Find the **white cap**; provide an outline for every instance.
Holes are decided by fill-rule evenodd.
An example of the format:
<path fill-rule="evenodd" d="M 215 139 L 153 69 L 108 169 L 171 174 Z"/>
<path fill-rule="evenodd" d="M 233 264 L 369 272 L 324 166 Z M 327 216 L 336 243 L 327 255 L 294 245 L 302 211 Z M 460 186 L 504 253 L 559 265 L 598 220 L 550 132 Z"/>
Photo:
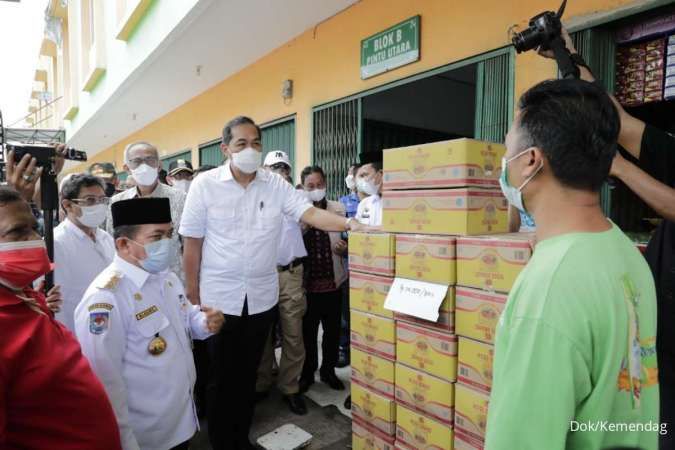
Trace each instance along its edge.
<path fill-rule="evenodd" d="M 279 150 L 270 151 L 267 155 L 266 155 L 263 166 L 272 166 L 278 163 L 283 163 L 291 167 L 290 159 L 287 153 Z"/>

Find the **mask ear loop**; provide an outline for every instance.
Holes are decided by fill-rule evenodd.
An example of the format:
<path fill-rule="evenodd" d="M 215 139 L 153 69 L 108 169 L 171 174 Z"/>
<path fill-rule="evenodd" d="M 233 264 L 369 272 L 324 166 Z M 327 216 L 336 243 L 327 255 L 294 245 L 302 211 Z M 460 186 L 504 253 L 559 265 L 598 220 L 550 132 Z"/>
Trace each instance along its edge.
<path fill-rule="evenodd" d="M 522 192 L 522 189 L 539 173 L 544 166 L 543 160 L 538 169 L 529 177 L 524 181 L 518 189 L 518 190 Z"/>

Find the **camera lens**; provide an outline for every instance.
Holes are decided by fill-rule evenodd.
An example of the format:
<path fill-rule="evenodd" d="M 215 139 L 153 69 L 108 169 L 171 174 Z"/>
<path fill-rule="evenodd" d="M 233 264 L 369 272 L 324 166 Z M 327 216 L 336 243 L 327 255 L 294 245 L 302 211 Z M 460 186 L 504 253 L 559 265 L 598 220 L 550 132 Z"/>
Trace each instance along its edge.
<path fill-rule="evenodd" d="M 529 28 L 520 33 L 513 36 L 512 42 L 518 53 L 525 52 L 536 48 L 540 46 L 542 42 L 542 37 L 539 29 L 533 27 L 529 27 Z"/>

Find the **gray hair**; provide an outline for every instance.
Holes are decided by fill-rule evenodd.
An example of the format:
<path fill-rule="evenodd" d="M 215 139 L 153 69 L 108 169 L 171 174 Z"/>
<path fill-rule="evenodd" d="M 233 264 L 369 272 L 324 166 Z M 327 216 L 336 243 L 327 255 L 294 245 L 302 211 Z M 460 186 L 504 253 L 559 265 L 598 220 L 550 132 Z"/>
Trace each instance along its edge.
<path fill-rule="evenodd" d="M 129 144 L 125 147 L 124 154 L 124 162 L 127 163 L 129 162 L 129 155 L 130 151 L 136 147 L 150 148 L 156 153 L 159 158 L 159 153 L 157 148 L 152 144 L 148 142 L 144 141 L 136 141 L 138 142 L 133 142 Z"/>

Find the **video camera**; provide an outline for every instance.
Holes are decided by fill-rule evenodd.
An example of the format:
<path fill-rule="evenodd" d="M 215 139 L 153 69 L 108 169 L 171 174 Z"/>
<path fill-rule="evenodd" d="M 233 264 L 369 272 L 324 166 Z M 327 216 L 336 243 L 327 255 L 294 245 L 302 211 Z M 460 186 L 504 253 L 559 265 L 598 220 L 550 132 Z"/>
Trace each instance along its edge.
<path fill-rule="evenodd" d="M 44 219 L 45 241 L 50 259 L 53 262 L 54 251 L 53 231 L 56 213 L 58 209 L 58 188 L 56 180 L 56 147 L 66 139 L 62 130 L 20 129 L 9 129 L 4 127 L 2 115 L 0 111 L 0 182 L 6 179 L 6 167 L 5 152 L 13 151 L 16 164 L 27 154 L 36 159 L 37 166 L 44 168 L 40 180 L 41 205 Z M 79 161 L 87 161 L 86 153 L 69 147 L 61 156 L 68 160 Z M 53 273 L 46 275 L 45 291 L 49 291 L 53 286 Z"/>
<path fill-rule="evenodd" d="M 564 12 L 566 6 L 567 0 L 563 0 L 558 12 L 548 11 L 539 14 L 530 19 L 528 28 L 519 33 L 515 33 L 512 37 L 512 42 L 517 52 L 520 53 L 536 49 L 545 50 L 552 50 L 563 78 L 580 78 L 580 70 L 574 62 L 562 36 L 562 25 L 561 18 Z"/>

